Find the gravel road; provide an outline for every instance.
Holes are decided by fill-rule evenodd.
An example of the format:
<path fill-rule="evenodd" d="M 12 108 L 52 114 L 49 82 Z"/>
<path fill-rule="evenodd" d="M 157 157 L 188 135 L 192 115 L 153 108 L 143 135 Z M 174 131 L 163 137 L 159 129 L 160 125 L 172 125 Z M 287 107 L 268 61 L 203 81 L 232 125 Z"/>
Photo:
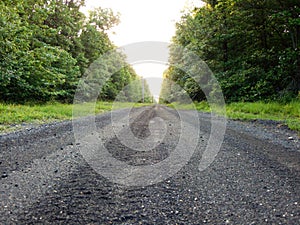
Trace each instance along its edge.
<path fill-rule="evenodd" d="M 156 182 L 157 175 L 153 177 L 153 185 L 148 178 L 143 186 L 131 179 L 128 185 L 113 181 L 93 167 L 92 158 L 87 159 L 82 150 L 90 143 L 75 139 L 71 121 L 51 124 L 0 136 L 0 224 L 300 224 L 300 144 L 298 135 L 278 123 L 270 121 L 258 121 L 250 122 L 228 121 L 224 140 L 221 148 L 212 164 L 203 171 L 199 171 L 199 162 L 209 139 L 211 129 L 211 114 L 199 113 L 200 126 L 192 121 L 188 122 L 189 131 L 184 133 L 186 150 L 185 154 L 190 154 L 189 150 L 194 146 L 192 137 L 196 134 L 198 138 L 195 150 L 188 161 L 173 175 Z M 166 160 L 174 154 L 184 161 L 184 155 L 177 155 L 175 149 L 180 143 L 181 120 L 180 113 L 189 118 L 189 111 L 179 112 L 163 106 L 136 108 L 130 111 L 130 130 L 138 140 L 145 140 L 150 137 L 158 144 L 148 151 L 129 148 L 120 138 L 127 134 L 122 127 L 122 123 L 116 123 L 118 127 L 112 127 L 110 112 L 96 117 L 95 122 L 97 134 L 103 141 L 103 145 L 113 158 L 133 168 L 151 168 Z M 89 125 L 84 118 L 77 123 L 82 125 L 82 136 L 88 135 Z M 120 110 L 115 112 L 116 118 L 124 119 L 129 110 Z M 160 172 L 167 173 L 177 168 L 169 163 L 168 170 Z"/>

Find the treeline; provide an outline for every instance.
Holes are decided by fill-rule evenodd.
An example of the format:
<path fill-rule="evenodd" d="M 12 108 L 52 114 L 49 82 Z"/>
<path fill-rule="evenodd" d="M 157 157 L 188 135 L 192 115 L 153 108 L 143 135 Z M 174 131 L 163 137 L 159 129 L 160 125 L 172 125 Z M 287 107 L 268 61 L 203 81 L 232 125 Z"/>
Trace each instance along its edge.
<path fill-rule="evenodd" d="M 0 101 L 9 102 L 21 102 L 34 101 L 43 102 L 51 100 L 66 102 L 71 102 L 75 93 L 79 79 L 85 74 L 87 68 L 97 59 L 103 54 L 109 51 L 113 51 L 115 47 L 108 37 L 107 32 L 108 30 L 119 23 L 119 17 L 109 9 L 97 8 L 90 12 L 88 17 L 79 10 L 85 5 L 85 0 L 1 0 L 0 5 Z M 113 75 L 105 85 L 100 96 L 102 100 L 113 100 L 122 89 L 133 80 L 139 79 L 136 73 L 128 64 L 124 64 L 124 67 Z M 125 58 L 120 55 L 120 57 L 125 63 Z M 108 67 L 114 67 L 114 62 Z M 101 73 L 97 76 L 101 77 Z"/>
<path fill-rule="evenodd" d="M 179 45 L 194 53 L 208 65 L 221 85 L 226 102 L 245 101 L 276 100 L 289 101 L 299 95 L 300 85 L 300 0 L 205 0 L 206 5 L 200 8 L 196 8 L 191 12 L 185 14 L 177 25 L 177 31 L 172 41 L 174 45 Z M 165 79 L 160 97 L 169 101 L 176 99 L 176 95 L 167 79 L 176 83 L 185 89 L 192 99 L 196 101 L 205 100 L 205 95 L 196 83 L 188 77 L 187 71 L 183 71 L 175 66 L 185 60 L 185 53 L 171 47 L 170 66 L 164 75 Z"/>

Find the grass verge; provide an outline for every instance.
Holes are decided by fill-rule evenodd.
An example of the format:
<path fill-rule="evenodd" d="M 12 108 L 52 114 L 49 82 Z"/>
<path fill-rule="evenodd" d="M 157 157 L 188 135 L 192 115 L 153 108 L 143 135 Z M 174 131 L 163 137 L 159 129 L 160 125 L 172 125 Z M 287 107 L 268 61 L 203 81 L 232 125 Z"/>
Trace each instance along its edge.
<path fill-rule="evenodd" d="M 73 113 L 73 104 L 64 104 L 55 102 L 39 105 L 28 105 L 6 104 L 0 103 L 0 133 L 3 133 L 17 130 L 22 128 L 22 124 L 31 124 L 36 125 L 40 124 L 53 122 L 58 121 L 68 120 L 72 119 Z M 98 114 L 110 111 L 113 106 L 113 102 L 97 102 L 94 111 L 93 104 L 89 103 L 82 105 L 78 108 L 76 108 L 80 110 L 80 115 L 84 116 L 86 115 L 90 115 L 94 113 Z M 113 107 L 114 109 L 119 108 L 125 108 L 129 107 L 133 103 L 119 103 Z M 137 107 L 149 105 L 148 103 L 135 103 L 133 107 Z"/>
<path fill-rule="evenodd" d="M 231 119 L 246 120 L 254 120 L 258 119 L 265 120 L 270 120 L 279 121 L 288 126 L 292 130 L 294 130 L 300 133 L 300 100 L 296 100 L 286 104 L 275 102 L 258 102 L 250 103 L 242 102 L 227 104 L 226 107 L 226 113 L 227 117 Z M 198 111 L 211 112 L 211 108 L 207 102 L 201 102 L 199 103 L 194 103 L 194 107 L 192 104 L 187 105 L 176 103 L 169 104 L 169 106 L 180 109 L 192 109 L 195 107 Z"/>

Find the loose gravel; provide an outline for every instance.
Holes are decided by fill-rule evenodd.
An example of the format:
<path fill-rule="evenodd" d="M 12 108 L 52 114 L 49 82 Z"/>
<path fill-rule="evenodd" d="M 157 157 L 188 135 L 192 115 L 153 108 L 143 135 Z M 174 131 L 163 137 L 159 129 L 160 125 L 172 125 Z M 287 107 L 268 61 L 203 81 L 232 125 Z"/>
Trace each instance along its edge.
<path fill-rule="evenodd" d="M 0 224 L 298 224 L 300 220 L 300 162 L 299 139 L 297 134 L 274 122 L 252 122 L 228 121 L 225 137 L 222 147 L 215 160 L 206 170 L 199 172 L 198 167 L 201 156 L 206 147 L 210 132 L 210 114 L 200 113 L 199 143 L 191 159 L 178 173 L 161 182 L 146 186 L 130 187 L 114 183 L 95 172 L 80 152 L 83 143 L 76 143 L 70 121 L 43 126 L 0 136 L 0 200 Z M 176 111 L 162 107 L 160 109 L 147 107 L 131 110 L 131 128 L 136 137 L 145 138 L 150 135 L 147 124 L 155 117 L 161 117 L 169 127 L 166 137 L 152 152 L 133 151 L 124 147 L 114 134 L 110 123 L 111 115 L 107 113 L 96 117 L 97 130 L 104 136 L 106 146 L 114 157 L 135 166 L 155 164 L 169 157 L 177 143 L 180 135 L 177 128 L 179 122 Z M 122 119 L 128 111 L 120 109 L 117 113 Z M 84 130 L 88 130 L 88 126 L 82 119 L 82 126 L 86 126 Z"/>

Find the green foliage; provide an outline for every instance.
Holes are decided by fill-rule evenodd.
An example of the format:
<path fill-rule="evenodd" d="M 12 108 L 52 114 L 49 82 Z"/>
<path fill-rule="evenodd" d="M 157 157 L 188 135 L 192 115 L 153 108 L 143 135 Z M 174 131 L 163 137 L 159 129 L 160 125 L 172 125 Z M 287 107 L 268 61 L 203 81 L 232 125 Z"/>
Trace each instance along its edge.
<path fill-rule="evenodd" d="M 88 19 L 80 10 L 86 2 L 82 0 L 2 0 L 0 5 L 0 101 L 11 102 L 24 102 L 33 101 L 43 102 L 51 100 L 66 102 L 71 102 L 73 98 L 79 79 L 83 76 L 90 65 L 101 56 L 107 52 L 111 51 L 115 48 L 109 39 L 106 32 L 115 25 L 119 23 L 119 16 L 114 14 L 110 9 L 97 8 L 90 12 Z M 101 65 L 109 70 L 114 67 L 114 63 L 123 63 L 124 68 L 113 75 L 106 85 L 103 97 L 103 99 L 110 100 L 114 99 L 118 93 L 131 81 L 138 78 L 134 71 L 125 63 L 125 59 L 122 55 L 116 62 L 112 61 L 110 65 Z M 96 83 L 105 79 L 105 74 L 97 74 L 99 75 L 92 81 Z"/>
<path fill-rule="evenodd" d="M 118 24 L 119 24 L 120 20 L 119 19 L 119 14 L 117 15 L 115 15 L 111 9 L 104 9 L 100 7 L 96 8 L 90 12 L 89 19 L 90 24 L 93 24 L 97 29 L 98 30 L 105 31 L 110 29 L 114 26 Z"/>
<path fill-rule="evenodd" d="M 300 21 L 299 17 L 300 11 L 300 2 L 296 0 L 283 1 L 279 0 L 221 0 L 207 1 L 207 5 L 182 16 L 181 20 L 177 25 L 176 34 L 173 38 L 173 45 L 179 45 L 196 54 L 209 65 L 220 83 L 227 102 L 240 101 L 276 100 L 289 101 L 296 97 L 300 88 Z M 198 92 L 198 101 L 203 99 L 203 95 L 190 80 L 186 78 L 186 74 L 171 66 L 165 75 L 165 77 L 174 81 L 186 90 L 192 99 Z M 176 65 L 185 60 L 185 55 L 171 48 L 170 63 Z M 174 94 L 169 90 L 169 94 Z M 163 90 L 166 94 L 168 91 Z"/>

